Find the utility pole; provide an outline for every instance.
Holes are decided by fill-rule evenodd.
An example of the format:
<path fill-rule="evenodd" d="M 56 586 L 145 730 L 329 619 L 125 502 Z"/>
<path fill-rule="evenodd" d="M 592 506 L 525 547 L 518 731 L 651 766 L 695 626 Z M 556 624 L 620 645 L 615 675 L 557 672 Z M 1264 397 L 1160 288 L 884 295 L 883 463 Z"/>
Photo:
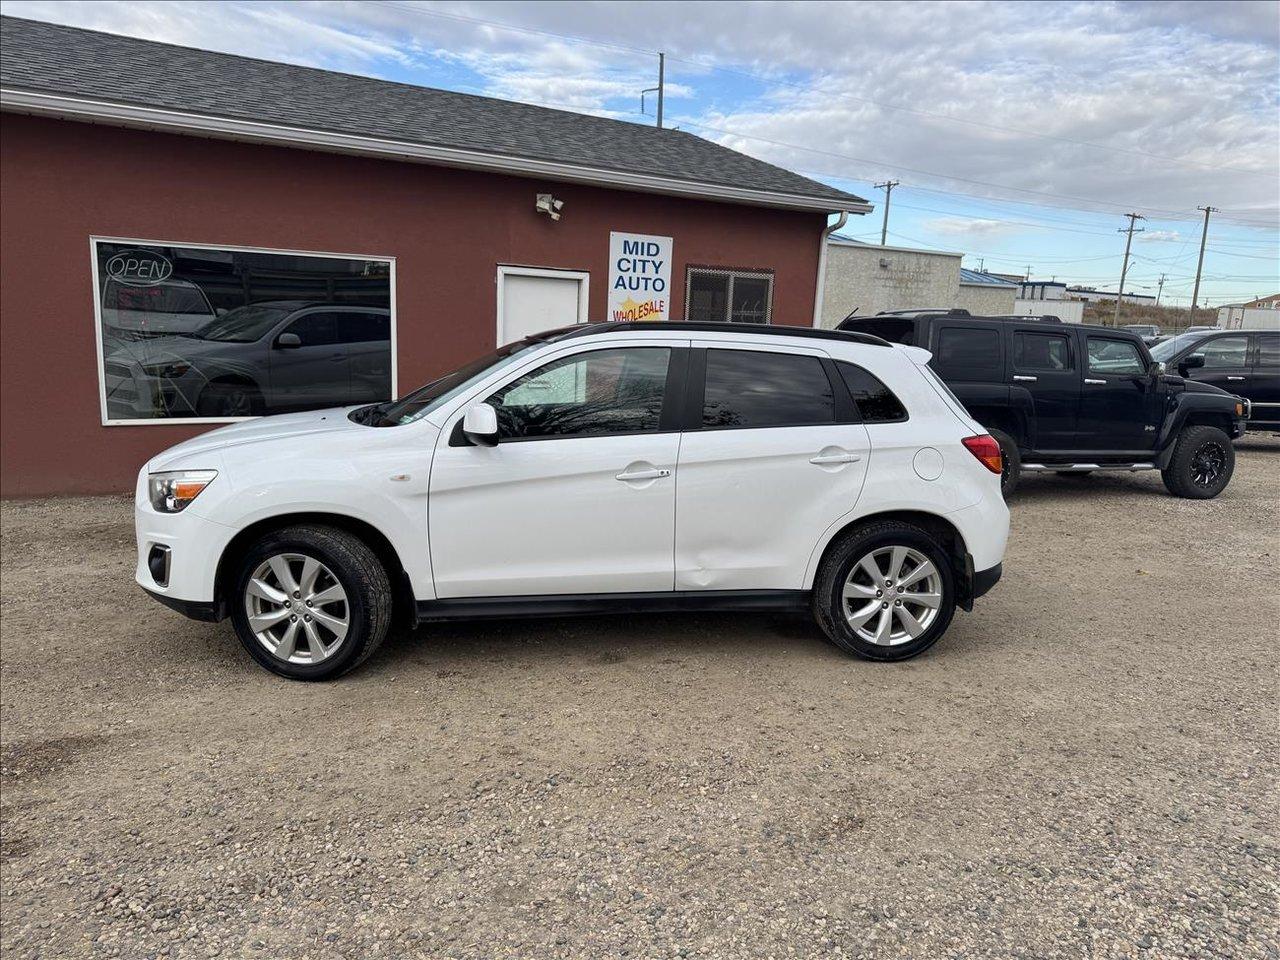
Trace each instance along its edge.
<path fill-rule="evenodd" d="M 1194 323 L 1194 315 L 1197 304 L 1207 237 L 1207 232 L 1210 214 L 1212 212 L 1217 212 L 1219 208 L 1214 208 L 1210 206 L 1196 208 L 1204 212 L 1203 229 L 1192 299 L 1189 316 L 1189 325 Z"/>
<path fill-rule="evenodd" d="M 1032 273 L 1032 265 L 1026 265 L 1026 269 L 1025 280 L 1029 282 L 1031 271 Z"/>
<path fill-rule="evenodd" d="M 657 92 L 656 128 L 663 128 L 665 73 L 665 54 L 661 52 L 657 54 L 659 59 L 658 76 L 658 83 L 656 87 L 643 89 L 641 95 L 641 113 L 645 114 L 645 95 L 652 92 Z"/>
<path fill-rule="evenodd" d="M 1137 220 L 1146 220 L 1143 216 L 1137 213 L 1129 213 L 1125 215 L 1129 218 L 1129 226 L 1125 229 L 1116 231 L 1126 234 L 1126 243 L 1119 286 L 1113 319 L 1113 326 L 1118 326 L 1119 316 L 1123 296 L 1133 234 L 1135 230 Z M 1142 232 L 1142 228 L 1136 228 L 1136 232 Z"/>
<path fill-rule="evenodd" d="M 890 180 L 882 183 L 878 183 L 874 185 L 876 189 L 885 189 L 886 195 L 883 216 L 881 247 L 887 246 L 887 229 L 892 189 L 899 184 L 900 181 Z"/>
<path fill-rule="evenodd" d="M 1158 291 L 1155 305 L 1159 307 L 1162 292 L 1162 288 L 1166 278 L 1165 274 L 1162 273 L 1158 281 Z"/>
<path fill-rule="evenodd" d="M 978 268 L 979 272 L 985 272 L 984 267 L 985 262 L 985 258 L 980 258 Z"/>

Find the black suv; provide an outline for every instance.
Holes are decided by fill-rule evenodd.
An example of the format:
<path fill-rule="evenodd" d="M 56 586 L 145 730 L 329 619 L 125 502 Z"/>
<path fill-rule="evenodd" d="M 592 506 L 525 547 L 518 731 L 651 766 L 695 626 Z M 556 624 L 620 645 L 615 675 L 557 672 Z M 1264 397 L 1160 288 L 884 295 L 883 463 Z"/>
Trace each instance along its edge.
<path fill-rule="evenodd" d="M 971 413 L 1001 444 L 1005 467 L 1001 485 L 1008 496 L 1022 471 L 1087 472 L 1106 469 L 1134 470 L 1159 469 L 1170 493 L 1187 498 L 1215 497 L 1228 484 L 1235 465 L 1231 440 L 1244 434 L 1249 403 L 1214 386 L 1166 374 L 1137 334 L 1118 329 L 1052 322 L 1023 317 L 982 317 L 955 310 L 848 317 L 839 328 L 870 333 L 894 342 L 922 347 L 932 352 L 931 366 Z"/>
<path fill-rule="evenodd" d="M 1168 370 L 1203 383 L 1211 384 L 1252 401 L 1249 430 L 1280 431 L 1280 330 L 1258 331 L 1236 330 L 1232 331 L 1200 330 L 1185 333 L 1164 341 L 1151 349 L 1152 358 L 1164 362 Z"/>

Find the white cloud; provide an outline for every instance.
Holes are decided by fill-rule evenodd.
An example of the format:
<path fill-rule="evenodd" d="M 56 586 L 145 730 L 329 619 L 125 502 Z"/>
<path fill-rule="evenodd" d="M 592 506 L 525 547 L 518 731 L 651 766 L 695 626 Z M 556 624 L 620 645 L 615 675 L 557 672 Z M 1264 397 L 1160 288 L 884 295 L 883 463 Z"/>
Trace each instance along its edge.
<path fill-rule="evenodd" d="M 973 238 L 978 237 L 995 237 L 1018 232 L 1018 226 L 1000 220 L 953 216 L 947 216 L 924 221 L 924 227 L 944 235 Z"/>
<path fill-rule="evenodd" d="M 309 3 L 73 2 L 6 0 L 6 12 L 233 52 L 378 75 L 408 68 L 430 83 L 442 59 L 479 77 L 474 92 L 603 113 L 635 115 L 639 90 L 654 83 L 654 49 L 668 52 L 669 116 L 687 129 L 795 170 L 857 181 L 897 177 L 907 184 L 1076 207 L 1197 219 L 1196 206 L 1209 203 L 1224 210 L 1220 216 L 1276 225 L 1280 215 L 1276 185 L 1280 172 L 1280 7 L 1269 0 L 1256 3 L 703 3 L 470 2 Z M 520 25 L 525 33 L 476 22 L 476 18 Z M 589 39 L 600 46 L 575 43 L 551 34 Z"/>
<path fill-rule="evenodd" d="M 1176 241 L 1184 239 L 1184 235 L 1179 231 L 1175 230 L 1146 230 L 1141 233 L 1135 235 L 1136 241 L 1141 242 Z"/>

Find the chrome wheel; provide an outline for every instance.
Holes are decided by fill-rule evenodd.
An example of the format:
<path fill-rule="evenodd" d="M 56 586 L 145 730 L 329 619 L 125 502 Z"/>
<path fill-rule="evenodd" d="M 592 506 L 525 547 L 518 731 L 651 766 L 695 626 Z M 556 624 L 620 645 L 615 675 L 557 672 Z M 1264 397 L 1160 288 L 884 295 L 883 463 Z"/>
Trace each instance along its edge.
<path fill-rule="evenodd" d="M 285 553 L 270 557 L 255 569 L 245 588 L 244 604 L 249 625 L 259 643 L 276 658 L 294 664 L 316 664 L 333 655 L 345 639 L 350 623 L 350 608 L 345 590 L 330 569 L 314 558 L 295 553 Z"/>
<path fill-rule="evenodd" d="M 934 563 L 920 551 L 904 546 L 886 546 L 874 550 L 864 556 L 855 564 L 845 582 L 842 593 L 842 608 L 848 624 L 863 641 L 879 645 L 890 646 L 906 643 L 921 636 L 938 617 L 942 601 L 942 577 Z"/>

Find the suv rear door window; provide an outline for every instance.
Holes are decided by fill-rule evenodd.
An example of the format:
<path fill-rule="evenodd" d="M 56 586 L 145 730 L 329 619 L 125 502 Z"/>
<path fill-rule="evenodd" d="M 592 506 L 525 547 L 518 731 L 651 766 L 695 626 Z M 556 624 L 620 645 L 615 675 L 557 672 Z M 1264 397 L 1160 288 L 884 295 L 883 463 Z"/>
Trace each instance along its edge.
<path fill-rule="evenodd" d="M 1257 356 L 1256 365 L 1260 367 L 1280 367 L 1280 334 L 1272 333 L 1257 334 Z"/>
<path fill-rule="evenodd" d="M 1090 374 L 1117 375 L 1143 375 L 1146 371 L 1146 365 L 1138 349 L 1132 342 L 1125 340 L 1116 340 L 1091 336 L 1087 338 L 1088 368 Z"/>
<path fill-rule="evenodd" d="M 836 421 L 834 391 L 821 362 L 816 356 L 736 350 L 710 349 L 706 351 L 706 369 L 702 424 L 705 429 L 724 428 L 772 427 L 829 424 Z"/>
<path fill-rule="evenodd" d="M 933 366 L 944 379 L 955 381 L 999 381 L 1003 379 L 1000 334 L 997 330 L 986 327 L 965 327 L 956 325 L 944 327 L 939 331 Z"/>
<path fill-rule="evenodd" d="M 1016 369 L 1028 371 L 1068 371 L 1072 369 L 1069 339 L 1064 335 L 1018 332 L 1014 334 L 1013 353 L 1013 364 Z"/>

